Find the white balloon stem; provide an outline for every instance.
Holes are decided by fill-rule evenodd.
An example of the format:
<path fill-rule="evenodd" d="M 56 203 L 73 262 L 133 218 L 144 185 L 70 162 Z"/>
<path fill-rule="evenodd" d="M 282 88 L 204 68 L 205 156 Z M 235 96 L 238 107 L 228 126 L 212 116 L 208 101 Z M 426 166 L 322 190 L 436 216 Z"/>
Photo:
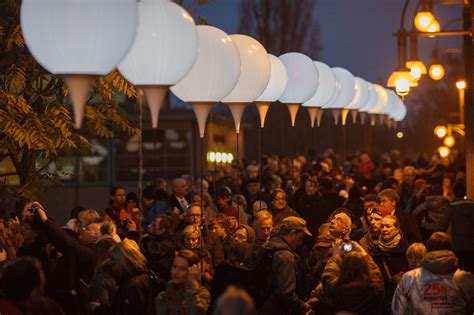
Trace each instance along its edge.
<path fill-rule="evenodd" d="M 81 129 L 84 116 L 84 110 L 86 102 L 89 96 L 89 91 L 95 80 L 96 76 L 92 75 L 74 74 L 66 74 L 61 76 L 66 84 L 68 89 L 71 101 L 72 101 L 74 117 L 74 127 L 77 129 Z"/>
<path fill-rule="evenodd" d="M 349 109 L 342 109 L 342 125 L 345 126 L 346 124 L 347 118 L 349 113 Z"/>
<path fill-rule="evenodd" d="M 214 103 L 210 102 L 191 102 L 190 104 L 192 107 L 194 111 L 198 123 L 200 138 L 204 138 L 206 122 L 209 113 Z"/>
<path fill-rule="evenodd" d="M 233 117 L 234 118 L 236 133 L 239 133 L 240 131 L 240 125 L 242 116 L 246 106 L 247 106 L 247 103 L 227 103 L 228 107 L 229 107 Z"/>
<path fill-rule="evenodd" d="M 298 104 L 287 104 L 288 109 L 290 113 L 291 122 L 291 126 L 293 127 L 295 126 L 296 116 L 298 112 L 300 105 Z"/>
<path fill-rule="evenodd" d="M 352 120 L 353 124 L 356 124 L 357 120 L 357 110 L 351 110 L 350 113 L 351 111 Z"/>
<path fill-rule="evenodd" d="M 260 124 L 261 128 L 264 128 L 265 120 L 269 107 L 271 103 L 269 102 L 257 102 L 256 105 L 259 113 L 260 119 Z"/>
<path fill-rule="evenodd" d="M 324 113 L 324 110 L 322 108 L 318 108 L 316 119 L 317 121 L 317 127 L 320 127 L 323 113 Z"/>
<path fill-rule="evenodd" d="M 340 109 L 332 109 L 335 125 L 338 125 L 338 121 L 341 111 Z"/>
<path fill-rule="evenodd" d="M 160 85 L 151 85 L 147 86 L 141 86 L 142 89 L 150 109 L 150 111 L 152 122 L 152 128 L 157 128 L 158 124 L 159 114 L 162 104 L 168 90 L 168 86 Z"/>
<path fill-rule="evenodd" d="M 369 115 L 371 126 L 375 126 L 376 120 L 376 114 L 369 114 Z"/>
<path fill-rule="evenodd" d="M 311 128 L 314 128 L 315 123 L 317 114 L 320 109 L 316 107 L 307 107 L 308 111 L 310 116 Z"/>

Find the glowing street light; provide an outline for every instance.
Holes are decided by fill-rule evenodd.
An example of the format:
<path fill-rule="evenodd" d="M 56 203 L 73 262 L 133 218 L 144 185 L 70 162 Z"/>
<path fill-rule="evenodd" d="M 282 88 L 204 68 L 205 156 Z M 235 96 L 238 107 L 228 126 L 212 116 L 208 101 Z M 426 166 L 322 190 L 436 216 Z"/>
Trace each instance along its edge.
<path fill-rule="evenodd" d="M 454 146 L 455 144 L 455 140 L 453 136 L 449 135 L 447 136 L 443 139 L 443 143 L 446 147 L 450 147 L 450 148 Z"/>
<path fill-rule="evenodd" d="M 449 148 L 445 146 L 440 146 L 438 149 L 438 153 L 439 153 L 441 158 L 445 158 L 449 156 L 450 154 L 450 148 Z"/>
<path fill-rule="evenodd" d="M 399 131 L 401 132 L 397 132 L 396 136 L 398 139 L 402 139 L 404 136 L 403 132 Z"/>
<path fill-rule="evenodd" d="M 466 87 L 466 81 L 464 80 L 460 80 L 456 82 L 456 88 L 459 90 L 464 90 Z"/>
<path fill-rule="evenodd" d="M 434 64 L 430 66 L 429 71 L 429 76 L 434 80 L 441 80 L 444 76 L 445 72 L 444 67 L 440 64 Z"/>
<path fill-rule="evenodd" d="M 437 126 L 434 130 L 434 134 L 439 138 L 441 139 L 442 138 L 446 136 L 447 134 L 447 128 L 444 126 Z"/>
<path fill-rule="evenodd" d="M 435 18 L 431 12 L 427 11 L 421 11 L 416 14 L 414 21 L 415 27 L 421 32 L 426 32 L 433 23 L 435 20 Z"/>
<path fill-rule="evenodd" d="M 439 22 L 435 20 L 432 24 L 428 27 L 427 32 L 433 33 L 435 32 L 439 32 L 440 30 L 440 26 Z"/>

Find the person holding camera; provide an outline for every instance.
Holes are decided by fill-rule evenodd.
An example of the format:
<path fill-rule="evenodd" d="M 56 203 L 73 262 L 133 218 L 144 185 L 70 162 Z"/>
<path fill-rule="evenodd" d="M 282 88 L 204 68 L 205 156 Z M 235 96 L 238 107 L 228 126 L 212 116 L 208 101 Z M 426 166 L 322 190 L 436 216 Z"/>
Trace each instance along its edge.
<path fill-rule="evenodd" d="M 340 312 L 355 314 L 381 314 L 383 307 L 384 283 L 379 269 L 370 256 L 357 242 L 346 242 L 340 239 L 335 242 L 333 249 L 333 256 L 329 259 L 323 272 L 321 282 L 315 290 L 311 293 L 311 298 L 308 302 L 316 309 L 318 314 L 332 314 Z"/>
<path fill-rule="evenodd" d="M 96 257 L 94 249 L 94 245 L 100 235 L 100 223 L 90 223 L 86 226 L 78 231 L 78 239 L 71 236 L 55 222 L 48 218 L 47 212 L 41 204 L 35 201 L 28 210 L 30 214 L 32 227 L 40 233 L 44 233 L 55 247 L 62 255 L 51 274 L 52 275 L 49 284 L 54 300 L 58 302 L 65 312 L 69 314 L 84 314 L 86 311 L 85 306 L 88 301 L 88 286 L 92 279 L 96 265 Z"/>

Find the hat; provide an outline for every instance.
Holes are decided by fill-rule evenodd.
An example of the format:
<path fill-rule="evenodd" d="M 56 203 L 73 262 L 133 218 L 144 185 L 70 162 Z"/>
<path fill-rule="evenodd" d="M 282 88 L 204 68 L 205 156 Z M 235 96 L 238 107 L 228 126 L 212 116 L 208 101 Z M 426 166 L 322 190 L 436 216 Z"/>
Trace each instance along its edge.
<path fill-rule="evenodd" d="M 219 187 L 216 192 L 216 196 L 217 198 L 222 197 L 228 197 L 232 195 L 230 188 L 226 186 L 222 186 L 224 187 Z"/>
<path fill-rule="evenodd" d="M 236 230 L 239 229 L 245 229 L 247 233 L 247 243 L 251 243 L 251 244 L 255 242 L 255 233 L 253 228 L 248 225 L 242 224 L 238 226 Z"/>
<path fill-rule="evenodd" d="M 382 216 L 388 215 L 390 214 L 390 210 L 386 207 L 382 205 L 374 205 L 370 211 L 370 213 L 374 213 L 374 212 L 381 215 Z"/>
<path fill-rule="evenodd" d="M 306 234 L 309 236 L 313 236 L 312 235 L 309 231 L 306 226 L 306 222 L 304 219 L 297 217 L 293 216 L 290 216 L 283 219 L 281 224 L 283 229 L 292 230 L 301 230 Z"/>

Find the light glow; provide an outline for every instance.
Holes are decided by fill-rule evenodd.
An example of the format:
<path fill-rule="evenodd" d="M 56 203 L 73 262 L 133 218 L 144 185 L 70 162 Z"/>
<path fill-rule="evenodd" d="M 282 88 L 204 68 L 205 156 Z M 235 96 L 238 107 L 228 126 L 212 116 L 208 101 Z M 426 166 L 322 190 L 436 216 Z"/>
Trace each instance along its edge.
<path fill-rule="evenodd" d="M 447 134 L 447 128 L 444 126 L 437 126 L 434 130 L 434 134 L 439 138 L 441 139 L 442 138 L 446 136 Z"/>

